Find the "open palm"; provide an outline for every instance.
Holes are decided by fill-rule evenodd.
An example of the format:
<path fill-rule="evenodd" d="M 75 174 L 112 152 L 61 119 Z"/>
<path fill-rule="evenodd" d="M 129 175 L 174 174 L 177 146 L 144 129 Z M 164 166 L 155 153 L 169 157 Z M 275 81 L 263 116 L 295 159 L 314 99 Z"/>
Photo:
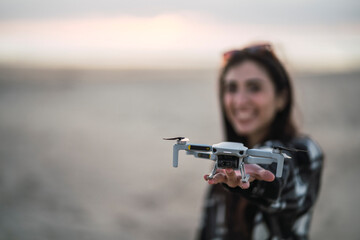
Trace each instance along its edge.
<path fill-rule="evenodd" d="M 241 181 L 241 175 L 239 170 L 227 169 L 218 169 L 217 172 L 212 179 L 209 179 L 209 174 L 205 175 L 204 178 L 209 184 L 213 184 L 224 183 L 228 185 L 230 187 L 241 187 L 242 189 L 246 189 L 250 187 L 250 183 L 255 180 L 267 181 L 269 182 L 274 181 L 275 177 L 273 173 L 263 168 L 256 164 L 245 164 L 245 172 L 250 175 L 249 181 L 245 183 Z"/>

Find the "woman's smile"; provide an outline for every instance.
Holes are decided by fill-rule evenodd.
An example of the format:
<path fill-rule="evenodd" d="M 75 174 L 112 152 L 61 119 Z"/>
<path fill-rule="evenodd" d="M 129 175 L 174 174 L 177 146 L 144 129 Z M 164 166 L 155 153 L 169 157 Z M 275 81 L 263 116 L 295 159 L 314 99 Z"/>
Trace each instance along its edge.
<path fill-rule="evenodd" d="M 256 117 L 256 114 L 254 110 L 247 110 L 249 109 L 244 110 L 240 109 L 242 110 L 236 110 L 236 109 L 233 111 L 235 116 L 238 121 L 242 122 L 246 122 L 250 121 Z"/>

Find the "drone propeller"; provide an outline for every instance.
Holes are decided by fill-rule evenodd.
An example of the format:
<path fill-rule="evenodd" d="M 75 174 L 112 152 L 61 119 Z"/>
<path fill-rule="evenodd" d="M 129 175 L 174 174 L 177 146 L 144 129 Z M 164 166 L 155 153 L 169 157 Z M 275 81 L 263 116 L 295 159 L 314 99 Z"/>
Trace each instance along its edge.
<path fill-rule="evenodd" d="M 280 146 L 273 146 L 274 149 L 285 150 L 293 152 L 307 152 L 306 150 L 291 148 Z"/>
<path fill-rule="evenodd" d="M 179 142 L 185 142 L 189 141 L 189 139 L 184 137 L 171 137 L 169 138 L 163 138 L 163 140 L 177 140 Z"/>

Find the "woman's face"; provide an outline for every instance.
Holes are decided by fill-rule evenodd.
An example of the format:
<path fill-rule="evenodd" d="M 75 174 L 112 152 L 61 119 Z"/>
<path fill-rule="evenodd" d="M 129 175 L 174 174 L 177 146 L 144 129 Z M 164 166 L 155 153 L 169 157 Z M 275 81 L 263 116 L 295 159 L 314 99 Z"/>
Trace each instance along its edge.
<path fill-rule="evenodd" d="M 277 96 L 276 94 L 274 85 L 267 71 L 260 65 L 253 61 L 248 60 L 230 68 L 226 74 L 224 80 L 224 89 L 223 102 L 226 116 L 232 125 L 237 134 L 249 137 L 250 144 L 255 144 L 262 140 L 268 133 L 271 124 L 276 115 L 277 111 L 282 109 L 285 105 L 285 101 L 283 96 Z"/>

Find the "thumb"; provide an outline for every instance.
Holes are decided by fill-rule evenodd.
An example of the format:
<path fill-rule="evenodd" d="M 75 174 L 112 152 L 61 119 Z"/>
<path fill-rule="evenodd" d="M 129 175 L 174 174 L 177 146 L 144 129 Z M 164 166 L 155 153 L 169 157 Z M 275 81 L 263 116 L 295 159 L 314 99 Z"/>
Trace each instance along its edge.
<path fill-rule="evenodd" d="M 275 180 L 275 175 L 271 172 L 267 170 L 263 170 L 259 172 L 259 176 L 258 180 L 262 180 L 264 181 L 271 182 Z"/>

